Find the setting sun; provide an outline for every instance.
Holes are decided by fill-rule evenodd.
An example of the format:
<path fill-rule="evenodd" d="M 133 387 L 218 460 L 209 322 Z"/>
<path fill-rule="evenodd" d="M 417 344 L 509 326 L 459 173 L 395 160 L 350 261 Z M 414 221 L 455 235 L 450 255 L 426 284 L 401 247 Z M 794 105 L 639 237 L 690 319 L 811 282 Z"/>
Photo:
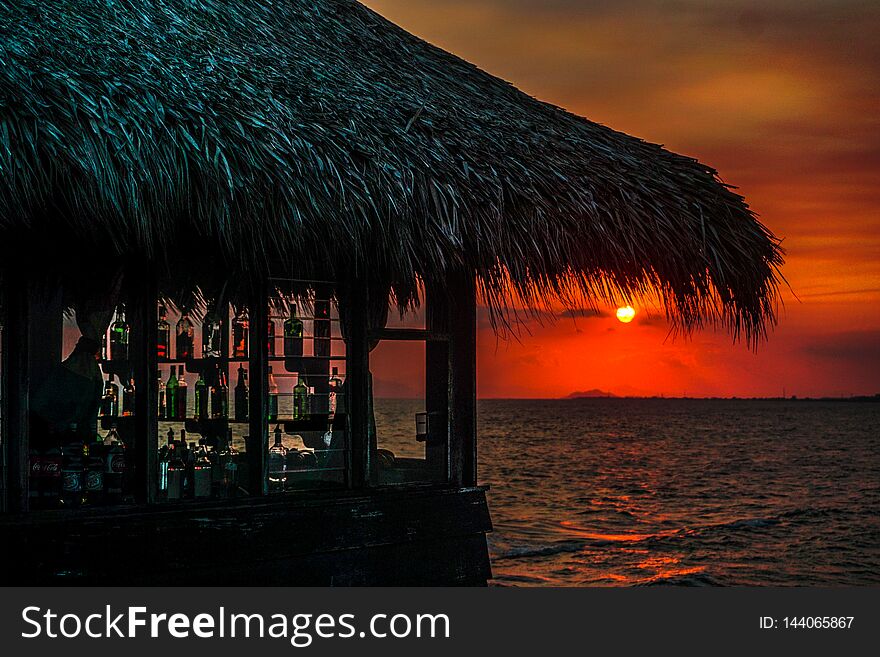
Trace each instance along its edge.
<path fill-rule="evenodd" d="M 630 306 L 618 308 L 616 312 L 616 316 L 619 321 L 626 324 L 630 323 L 634 318 L 636 313 L 634 309 Z"/>

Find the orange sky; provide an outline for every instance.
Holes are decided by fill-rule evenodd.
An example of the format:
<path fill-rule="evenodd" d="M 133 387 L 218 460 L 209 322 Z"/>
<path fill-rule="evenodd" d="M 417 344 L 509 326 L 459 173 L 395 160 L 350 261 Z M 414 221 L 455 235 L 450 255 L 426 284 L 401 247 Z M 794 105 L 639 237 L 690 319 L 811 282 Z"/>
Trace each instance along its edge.
<path fill-rule="evenodd" d="M 802 396 L 880 393 L 880 38 L 880 3 L 797 0 L 706 2 L 646 0 L 366 0 L 366 4 L 408 30 L 517 85 L 526 92 L 607 125 L 698 158 L 716 167 L 726 182 L 737 185 L 768 226 L 783 239 L 788 253 L 784 272 L 799 300 L 786 290 L 780 324 L 756 354 L 722 334 L 697 333 L 689 340 L 666 340 L 669 328 L 660 312 L 649 318 L 643 308 L 632 325 L 618 323 L 610 308 L 601 316 L 530 326 L 519 342 L 497 342 L 489 327 L 480 324 L 478 383 L 482 397 L 549 397 L 598 388 L 620 394 L 775 396 L 785 392 Z M 376 356 L 377 376 L 412 381 L 416 371 L 399 370 L 401 359 Z"/>

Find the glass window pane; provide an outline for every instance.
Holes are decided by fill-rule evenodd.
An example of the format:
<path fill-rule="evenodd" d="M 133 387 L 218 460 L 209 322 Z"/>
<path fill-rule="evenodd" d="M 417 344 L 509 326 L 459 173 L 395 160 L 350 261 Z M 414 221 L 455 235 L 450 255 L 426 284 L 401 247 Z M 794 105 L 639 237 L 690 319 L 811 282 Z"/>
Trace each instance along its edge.
<path fill-rule="evenodd" d="M 331 285 L 273 279 L 274 293 L 269 300 L 269 358 L 267 431 L 268 435 L 268 489 L 272 494 L 303 489 L 344 487 L 347 483 L 349 443 L 345 393 L 346 369 L 345 344 Z"/>
<path fill-rule="evenodd" d="M 129 329 L 124 306 L 118 298 L 90 298 L 66 308 L 62 305 L 62 291 L 58 289 L 34 297 L 31 302 L 29 365 L 31 375 L 29 445 L 29 508 L 34 510 L 58 508 L 70 509 L 132 503 L 134 499 L 133 483 L 136 465 L 132 457 L 135 438 L 133 419 L 134 386 L 128 356 Z"/>
<path fill-rule="evenodd" d="M 159 419 L 158 496 L 161 501 L 172 503 L 188 500 L 222 499 L 247 495 L 248 478 L 246 452 L 249 368 L 246 351 L 243 356 L 236 350 L 242 347 L 234 342 L 244 336 L 245 350 L 247 343 L 247 315 L 226 304 L 209 301 L 207 307 L 187 311 L 176 308 L 171 304 L 159 303 L 157 311 L 157 356 L 159 364 L 156 383 L 158 390 L 156 411 Z"/>
<path fill-rule="evenodd" d="M 419 482 L 441 482 L 447 480 L 445 413 L 429 405 L 426 393 L 426 365 L 427 347 L 424 341 L 394 341 L 384 340 L 370 353 L 378 453 L 377 458 L 380 484 L 397 484 Z"/>

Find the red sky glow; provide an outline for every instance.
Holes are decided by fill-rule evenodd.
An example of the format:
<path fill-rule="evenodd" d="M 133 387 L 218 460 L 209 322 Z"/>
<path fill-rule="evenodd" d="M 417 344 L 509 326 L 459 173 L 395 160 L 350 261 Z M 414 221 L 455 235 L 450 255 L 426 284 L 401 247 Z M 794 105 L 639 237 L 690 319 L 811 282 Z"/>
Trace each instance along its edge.
<path fill-rule="evenodd" d="M 785 288 L 779 325 L 755 353 L 722 333 L 698 332 L 689 339 L 671 339 L 662 311 L 638 307 L 635 321 L 625 326 L 614 317 L 615 308 L 602 308 L 600 315 L 527 324 L 519 340 L 499 342 L 484 320 L 479 328 L 478 383 L 481 397 L 556 397 L 596 388 L 621 395 L 758 396 L 839 396 L 880 393 L 880 41 L 880 3 L 846 1 L 784 0 L 769 3 L 735 0 L 716 2 L 642 0 L 615 2 L 608 0 L 367 0 L 366 4 L 400 26 L 512 83 L 530 94 L 604 124 L 695 157 L 717 168 L 725 182 L 736 185 L 767 226 L 783 239 L 788 261 L 783 271 L 794 293 Z M 399 369 L 400 359 L 393 360 L 400 380 L 419 374 Z"/>

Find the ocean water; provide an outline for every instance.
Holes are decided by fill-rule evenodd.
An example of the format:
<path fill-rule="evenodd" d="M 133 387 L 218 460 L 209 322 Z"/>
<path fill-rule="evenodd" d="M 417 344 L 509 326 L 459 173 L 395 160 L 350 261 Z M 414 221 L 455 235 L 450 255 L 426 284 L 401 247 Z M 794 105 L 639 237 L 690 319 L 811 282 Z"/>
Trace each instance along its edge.
<path fill-rule="evenodd" d="M 748 585 L 842 586 L 880 584 L 880 403 L 791 401 L 583 399 L 579 400 L 486 400 L 479 403 L 479 481 L 490 486 L 488 497 L 495 530 L 489 540 L 495 585 L 535 586 Z M 418 401 L 378 399 L 376 416 L 381 442 L 398 453 L 417 454 L 412 425 Z"/>

